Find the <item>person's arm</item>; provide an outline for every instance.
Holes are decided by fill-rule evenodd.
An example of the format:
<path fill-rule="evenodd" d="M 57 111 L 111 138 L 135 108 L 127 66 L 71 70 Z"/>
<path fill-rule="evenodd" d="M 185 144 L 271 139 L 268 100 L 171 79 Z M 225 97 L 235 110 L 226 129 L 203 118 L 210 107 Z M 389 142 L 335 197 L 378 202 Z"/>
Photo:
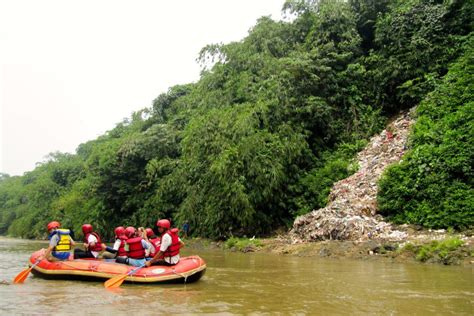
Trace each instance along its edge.
<path fill-rule="evenodd" d="M 45 251 L 43 255 L 39 256 L 37 260 L 43 260 L 44 258 L 48 258 L 48 257 L 51 253 L 54 248 L 54 246 L 49 246 Z"/>
<path fill-rule="evenodd" d="M 148 240 L 142 239 L 142 245 L 145 250 L 145 255 L 147 258 L 150 254 L 151 253 L 155 251 L 155 249 L 152 243 Z"/>
<path fill-rule="evenodd" d="M 38 260 L 41 260 L 48 257 L 52 252 L 54 248 L 58 243 L 59 242 L 59 238 L 58 235 L 53 235 L 55 236 L 52 236 L 48 247 L 45 251 L 43 255 L 38 257 Z"/>
<path fill-rule="evenodd" d="M 148 266 L 149 266 L 156 262 L 162 257 L 164 253 L 171 243 L 171 237 L 168 236 L 170 235 L 165 235 L 161 238 L 161 242 L 162 242 L 159 250 L 152 259 L 146 262 L 145 265 Z"/>
<path fill-rule="evenodd" d="M 71 248 L 75 246 L 75 242 L 71 236 L 69 236 L 70 244 L 71 244 Z"/>
<path fill-rule="evenodd" d="M 163 254 L 163 253 L 161 250 L 157 252 L 153 258 L 145 263 L 146 266 L 148 267 L 159 260 L 159 259 Z"/>
<path fill-rule="evenodd" d="M 138 230 L 140 234 L 140 235 L 144 240 L 148 241 L 148 237 L 147 236 L 146 231 L 143 227 L 139 227 Z"/>
<path fill-rule="evenodd" d="M 114 244 L 113 247 L 106 246 L 105 249 L 107 251 L 111 253 L 115 253 L 114 254 L 118 252 L 118 250 L 120 247 L 122 241 L 119 239 L 117 239 Z"/>

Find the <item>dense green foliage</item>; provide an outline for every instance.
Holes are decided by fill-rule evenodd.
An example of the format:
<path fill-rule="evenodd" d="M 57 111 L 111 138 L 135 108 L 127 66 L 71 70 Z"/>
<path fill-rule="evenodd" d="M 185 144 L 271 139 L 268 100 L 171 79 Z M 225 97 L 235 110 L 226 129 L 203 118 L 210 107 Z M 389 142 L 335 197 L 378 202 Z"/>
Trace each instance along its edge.
<path fill-rule="evenodd" d="M 432 92 L 421 102 L 417 110 L 418 118 L 411 137 L 411 149 L 400 164 L 391 167 L 380 182 L 378 203 L 381 213 L 392 217 L 397 222 L 417 223 L 429 227 L 442 227 L 465 228 L 474 225 L 474 172 L 473 168 L 474 154 L 474 62 L 474 39 L 467 42 L 468 48 L 466 54 L 453 64 L 448 73 Z"/>
<path fill-rule="evenodd" d="M 415 256 L 416 260 L 423 262 L 440 262 L 447 265 L 452 264 L 458 264 L 464 257 L 465 252 L 462 248 L 464 242 L 456 237 L 452 237 L 440 241 L 434 240 L 427 244 L 420 245 L 416 245 L 411 243 L 407 243 L 403 248 L 398 251 L 403 252 L 412 252 Z"/>
<path fill-rule="evenodd" d="M 381 129 L 387 117 L 422 100 L 436 87 L 439 92 L 450 63 L 465 54 L 462 48 L 472 29 L 473 4 L 468 0 L 397 0 L 288 0 L 283 8 L 289 20 L 276 22 L 267 17 L 260 18 L 244 40 L 223 45 L 212 44 L 203 48 L 198 59 L 202 67 L 201 79 L 196 83 L 172 87 L 153 101 L 152 107 L 136 113 L 99 138 L 80 145 L 74 155 L 54 154 L 36 168 L 20 177 L 1 176 L 0 181 L 0 233 L 26 237 L 44 237 L 44 227 L 49 220 L 56 219 L 76 231 L 83 222 L 91 222 L 103 235 L 110 236 L 114 225 L 152 225 L 158 217 L 171 217 L 178 224 L 189 221 L 193 234 L 218 239 L 230 236 L 261 235 L 292 222 L 295 216 L 325 205 L 330 185 L 354 172 L 352 158 L 369 137 Z M 429 209 L 436 217 L 445 218 L 446 213 L 470 203 L 460 194 L 472 188 L 472 183 L 453 180 L 471 175 L 462 168 L 472 156 L 465 156 L 450 167 L 457 177 L 446 177 L 443 181 L 453 181 L 449 209 Z M 472 123 L 472 117 L 451 118 L 452 123 L 442 131 L 457 130 L 456 119 Z M 428 114 L 431 94 L 424 103 Z M 467 220 L 461 217 L 459 226 Z"/>

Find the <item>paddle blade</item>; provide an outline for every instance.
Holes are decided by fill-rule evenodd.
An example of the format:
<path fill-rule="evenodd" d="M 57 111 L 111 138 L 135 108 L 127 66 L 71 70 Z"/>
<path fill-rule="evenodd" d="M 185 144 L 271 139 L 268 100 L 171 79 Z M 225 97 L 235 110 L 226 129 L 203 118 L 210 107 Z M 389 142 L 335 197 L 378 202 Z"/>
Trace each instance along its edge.
<path fill-rule="evenodd" d="M 14 279 L 13 283 L 16 284 L 23 283 L 25 281 L 29 274 L 32 269 L 32 267 L 29 268 L 24 270 L 19 273 Z"/>
<path fill-rule="evenodd" d="M 104 287 L 109 289 L 110 288 L 118 288 L 124 281 L 127 276 L 128 275 L 122 275 L 111 278 L 104 283 Z"/>

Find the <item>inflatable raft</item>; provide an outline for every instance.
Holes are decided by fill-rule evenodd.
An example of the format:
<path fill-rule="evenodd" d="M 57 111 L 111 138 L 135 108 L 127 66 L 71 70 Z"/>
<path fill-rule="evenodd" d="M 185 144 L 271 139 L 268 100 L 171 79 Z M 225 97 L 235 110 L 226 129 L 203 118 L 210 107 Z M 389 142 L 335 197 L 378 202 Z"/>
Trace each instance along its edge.
<path fill-rule="evenodd" d="M 69 279 L 92 280 L 105 280 L 120 275 L 126 274 L 137 267 L 116 263 L 114 261 L 90 259 L 81 259 L 53 262 L 44 259 L 33 268 L 32 273 L 40 277 L 48 279 Z M 171 266 L 154 266 L 141 268 L 134 274 L 126 277 L 125 282 L 140 283 L 190 283 L 198 281 L 204 275 L 206 268 L 206 264 L 203 259 L 198 256 L 181 257 L 178 264 Z M 30 266 L 36 263 L 38 257 L 44 253 L 44 248 L 30 255 Z"/>

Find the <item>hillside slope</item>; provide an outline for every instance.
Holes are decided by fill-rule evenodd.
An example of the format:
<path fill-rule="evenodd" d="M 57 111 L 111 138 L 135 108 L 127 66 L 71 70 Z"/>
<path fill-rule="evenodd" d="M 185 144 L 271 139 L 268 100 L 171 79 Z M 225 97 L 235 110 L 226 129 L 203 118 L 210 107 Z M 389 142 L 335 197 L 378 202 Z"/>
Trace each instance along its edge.
<path fill-rule="evenodd" d="M 297 217 L 290 233 L 293 242 L 329 240 L 365 240 L 371 238 L 399 241 L 407 237 L 405 232 L 394 230 L 391 225 L 383 220 L 382 216 L 378 215 L 376 202 L 377 194 L 377 182 L 385 169 L 391 164 L 399 162 L 406 148 L 410 127 L 413 123 L 413 110 L 400 115 L 388 125 L 386 129 L 372 138 L 366 148 L 357 155 L 357 162 L 360 167 L 358 172 L 347 178 L 335 183 L 330 192 L 328 205 L 303 216 Z"/>

